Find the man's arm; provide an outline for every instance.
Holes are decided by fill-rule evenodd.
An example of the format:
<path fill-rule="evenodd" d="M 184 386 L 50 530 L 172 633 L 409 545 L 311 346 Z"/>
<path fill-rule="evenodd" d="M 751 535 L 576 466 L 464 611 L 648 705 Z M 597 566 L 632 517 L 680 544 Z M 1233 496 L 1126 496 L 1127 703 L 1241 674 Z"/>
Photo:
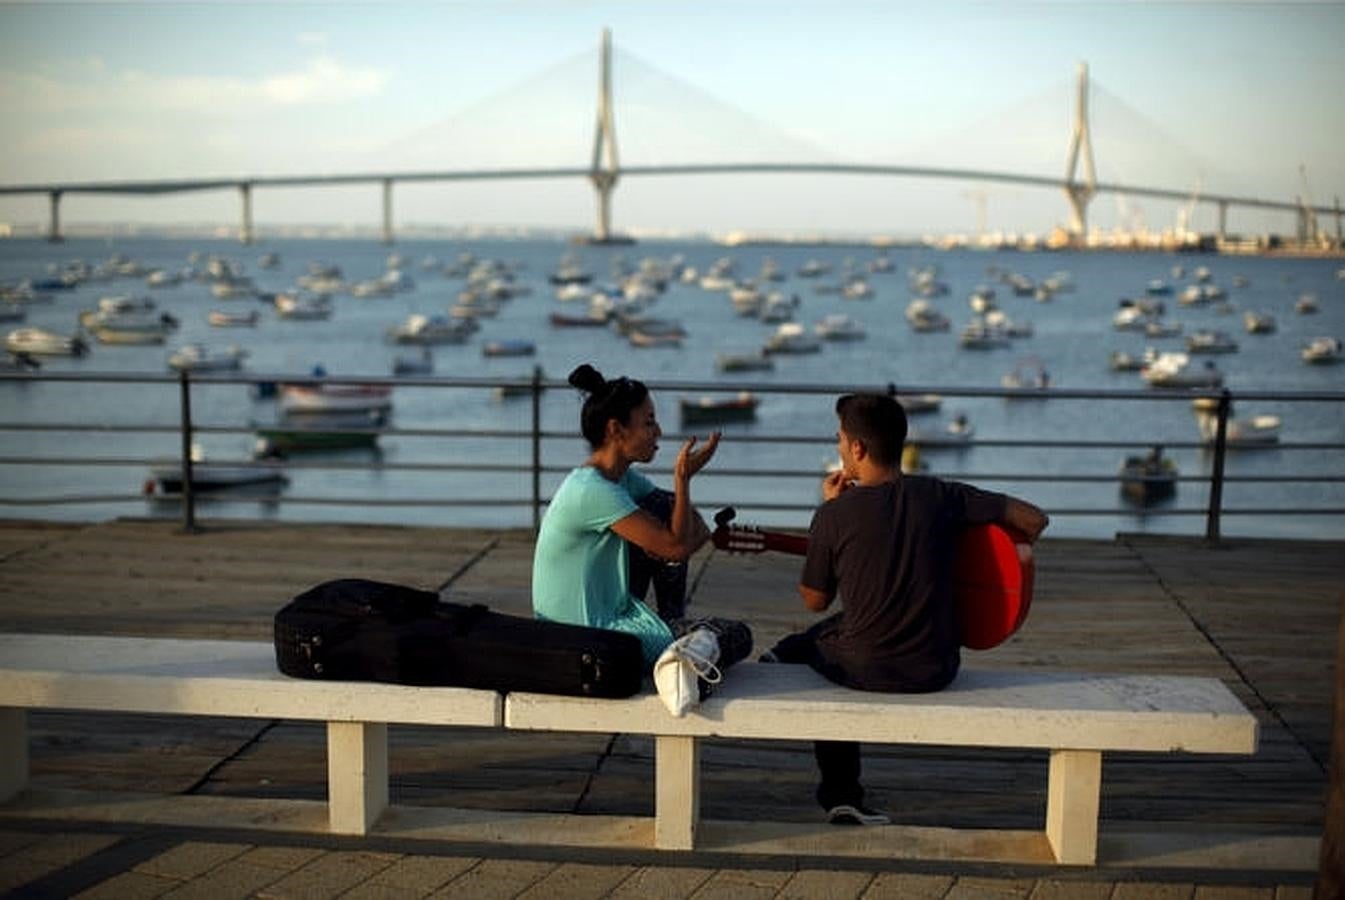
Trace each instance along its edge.
<path fill-rule="evenodd" d="M 1035 542 L 1049 524 L 1049 518 L 1043 510 L 1033 504 L 1010 496 L 1006 500 L 1003 523 L 1010 526 L 1023 534 L 1031 542 Z"/>
<path fill-rule="evenodd" d="M 829 606 L 834 598 L 834 595 L 800 584 L 797 589 L 803 600 L 805 608 L 813 612 L 822 612 Z"/>

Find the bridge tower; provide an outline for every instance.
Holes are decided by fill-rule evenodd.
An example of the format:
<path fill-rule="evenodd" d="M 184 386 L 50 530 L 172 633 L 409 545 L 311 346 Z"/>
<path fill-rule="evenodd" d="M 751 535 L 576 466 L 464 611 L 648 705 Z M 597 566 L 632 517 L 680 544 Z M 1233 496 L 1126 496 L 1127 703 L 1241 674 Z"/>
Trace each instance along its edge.
<path fill-rule="evenodd" d="M 1074 120 L 1066 165 L 1064 189 L 1071 208 L 1070 233 L 1075 239 L 1081 241 L 1087 238 L 1087 206 L 1096 192 L 1096 175 L 1090 133 L 1088 109 L 1088 63 L 1080 63 L 1078 67 L 1077 89 Z M 1079 157 L 1082 151 L 1084 162 L 1084 181 L 1079 183 L 1076 179 Z"/>
<path fill-rule="evenodd" d="M 619 177 L 619 166 L 614 126 L 611 85 L 611 30 L 604 27 L 601 40 L 599 90 L 596 126 L 589 178 L 597 191 L 598 199 L 598 215 L 594 241 L 598 243 L 610 242 L 613 238 L 611 231 L 610 206 L 611 196 Z"/>

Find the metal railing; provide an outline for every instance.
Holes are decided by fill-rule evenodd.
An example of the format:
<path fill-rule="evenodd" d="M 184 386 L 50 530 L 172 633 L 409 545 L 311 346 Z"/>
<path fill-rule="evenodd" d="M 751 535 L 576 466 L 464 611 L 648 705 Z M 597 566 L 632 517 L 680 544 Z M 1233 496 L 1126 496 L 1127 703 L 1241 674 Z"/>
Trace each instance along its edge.
<path fill-rule="evenodd" d="M 196 530 L 198 494 L 193 485 L 194 445 L 201 434 L 250 434 L 261 427 L 253 423 L 201 423 L 193 416 L 193 391 L 211 385 L 366 384 L 419 388 L 453 388 L 526 394 L 530 400 L 527 428 L 409 428 L 375 425 L 319 429 L 325 432 L 400 438 L 488 439 L 515 442 L 528 447 L 528 463 L 500 461 L 436 462 L 325 459 L 285 460 L 285 469 L 358 470 L 529 474 L 531 484 L 526 496 L 488 497 L 367 497 L 275 496 L 267 501 L 291 505 L 528 507 L 535 530 L 547 503 L 542 476 L 568 473 L 575 460 L 552 464 L 544 457 L 549 440 L 575 441 L 575 428 L 549 429 L 544 426 L 544 399 L 548 391 L 572 392 L 565 381 L 546 378 L 539 367 L 528 378 L 291 376 L 233 373 L 190 374 L 27 372 L 0 373 L 0 381 L 69 382 L 94 385 L 147 384 L 177 385 L 179 415 L 177 423 L 69 421 L 0 421 L 0 433 L 176 434 L 180 437 L 181 512 L 184 529 Z M 1345 393 L 1294 391 L 1210 391 L 1028 390 L 901 385 L 901 395 L 937 394 L 943 397 L 1029 399 L 1037 401 L 1213 401 L 1216 426 L 1212 441 L 1171 441 L 1137 434 L 1134 440 L 974 438 L 959 446 L 1079 450 L 1137 450 L 1160 444 L 1170 449 L 1203 449 L 1213 454 L 1209 474 L 1177 475 L 1174 481 L 1208 483 L 1208 499 L 1204 507 L 1051 507 L 1052 516 L 1204 516 L 1206 539 L 1220 540 L 1222 519 L 1229 515 L 1286 516 L 1345 516 L 1345 506 L 1261 506 L 1230 508 L 1224 504 L 1224 486 L 1236 483 L 1345 484 L 1345 472 L 1284 471 L 1231 475 L 1225 470 L 1229 452 L 1228 427 L 1233 401 L 1281 401 L 1342 406 Z M 648 380 L 646 385 L 658 395 L 666 392 L 783 394 L 798 397 L 866 391 L 897 393 L 892 384 L 774 384 Z M 72 467 L 146 465 L 164 462 L 161 458 L 59 453 L 42 455 L 18 453 L 0 456 L 0 469 L 28 466 Z M 939 471 L 940 477 L 981 482 L 1118 483 L 1118 473 L 1059 473 L 1036 471 L 971 472 Z M 73 503 L 112 503 L 138 499 L 138 494 L 82 494 L 27 497 L 0 496 L 0 505 L 39 507 Z M 744 479 L 819 479 L 820 469 L 760 466 L 735 467 L 715 464 L 713 475 Z M 834 434 L 733 433 L 735 445 L 834 445 Z M 745 509 L 809 512 L 815 503 L 767 500 L 736 502 Z M 1345 444 L 1337 441 L 1276 443 L 1277 450 L 1340 451 Z M 211 461 L 212 465 L 267 467 L 275 463 L 252 459 Z M 650 467 L 651 474 L 670 474 L 671 468 Z"/>

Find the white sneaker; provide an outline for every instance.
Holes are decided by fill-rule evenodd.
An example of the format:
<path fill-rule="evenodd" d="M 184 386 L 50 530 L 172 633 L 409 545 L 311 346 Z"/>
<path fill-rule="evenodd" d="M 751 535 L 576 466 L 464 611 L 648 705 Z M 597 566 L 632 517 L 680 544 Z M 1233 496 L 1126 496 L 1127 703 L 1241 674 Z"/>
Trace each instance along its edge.
<path fill-rule="evenodd" d="M 827 813 L 827 819 L 830 824 L 843 825 L 874 826 L 887 825 L 891 823 L 890 817 L 885 814 L 875 811 L 861 805 L 842 804 L 831 808 Z"/>

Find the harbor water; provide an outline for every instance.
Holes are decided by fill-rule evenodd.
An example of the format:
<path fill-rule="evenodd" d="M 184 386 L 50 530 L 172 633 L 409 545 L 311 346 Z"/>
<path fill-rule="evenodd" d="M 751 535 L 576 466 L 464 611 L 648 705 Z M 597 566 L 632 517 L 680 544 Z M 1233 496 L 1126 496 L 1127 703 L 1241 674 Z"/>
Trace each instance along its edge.
<path fill-rule="evenodd" d="M 629 246 L 574 246 L 557 239 L 401 240 L 392 249 L 370 240 L 269 239 L 249 248 L 224 240 L 139 238 L 0 241 L 0 285 L 42 279 L 74 260 L 98 265 L 115 255 L 174 273 L 214 255 L 232 261 L 265 293 L 287 290 L 316 262 L 339 266 L 347 283 L 382 277 L 394 252 L 414 286 L 383 297 L 334 296 L 334 314 L 325 321 L 284 320 L 258 299 L 219 299 L 202 280 L 151 289 L 142 277 L 85 283 L 26 308 L 26 321 L 5 325 L 75 332 L 78 313 L 110 295 L 149 295 L 181 324 L 164 345 L 116 346 L 95 343 L 83 358 L 43 358 L 42 372 L 167 373 L 167 356 L 183 343 L 246 349 L 245 373 L 306 376 L 319 365 L 333 376 L 388 376 L 411 348 L 393 344 L 386 333 L 413 314 L 447 314 L 464 283 L 444 270 L 463 254 L 506 262 L 529 293 L 504 302 L 466 343 L 432 348 L 434 376 L 521 378 L 540 366 L 547 378 L 562 379 L 579 362 L 650 381 L 919 387 L 923 389 L 999 388 L 1006 373 L 1048 371 L 1054 388 L 1089 390 L 1147 390 L 1137 373 L 1110 369 L 1111 351 L 1182 350 L 1183 337 L 1153 338 L 1112 327 L 1121 298 L 1144 298 L 1150 281 L 1162 278 L 1174 292 L 1160 297 L 1185 334 L 1204 328 L 1226 331 L 1240 349 L 1213 357 L 1230 391 L 1345 392 L 1345 365 L 1307 365 L 1298 353 L 1315 336 L 1345 337 L 1345 284 L 1341 260 L 1142 253 L 1030 253 L 839 245 L 722 246 L 706 241 L 651 241 Z M 1007 474 L 1114 476 L 1125 453 L 1162 443 L 1183 477 L 1208 475 L 1214 458 L 1200 440 L 1190 400 L 1162 400 L 1023 399 L 945 396 L 941 410 L 911 417 L 917 431 L 938 432 L 958 413 L 967 416 L 978 441 L 1116 441 L 1138 449 L 977 445 L 924 451 L 928 470 L 1018 494 L 1051 509 L 1096 509 L 1098 514 L 1056 516 L 1052 533 L 1102 538 L 1123 531 L 1203 534 L 1203 517 L 1127 508 L 1115 482 L 996 479 Z M 127 515 L 177 515 L 175 505 L 139 497 L 150 459 L 179 453 L 177 385 L 2 381 L 0 390 L 0 515 L 89 521 Z M 716 370 L 717 354 L 756 352 L 776 326 L 737 314 L 726 293 L 675 279 L 644 314 L 679 321 L 687 333 L 679 346 L 635 347 L 613 328 L 558 328 L 548 318 L 555 312 L 579 315 L 585 301 L 560 302 L 549 279 L 567 255 L 599 285 L 648 257 L 705 272 L 720 258 L 732 259 L 736 278 L 755 279 L 769 257 L 785 278 L 761 286 L 800 298 L 793 319 L 810 329 L 827 314 L 848 313 L 868 332 L 862 340 L 824 342 L 820 353 L 776 355 L 772 371 L 723 374 Z M 529 473 L 292 466 L 278 500 L 215 500 L 205 514 L 292 520 L 381 522 L 487 527 L 531 524 L 528 505 L 470 505 L 469 500 L 531 496 Z M 731 503 L 755 521 L 802 527 L 809 513 L 751 506 L 815 503 L 820 472 L 833 456 L 831 396 L 761 393 L 755 422 L 727 424 L 720 453 L 695 488 L 703 512 Z M 1234 478 L 1291 475 L 1345 476 L 1338 447 L 1294 448 L 1345 443 L 1345 403 L 1249 400 L 1236 404 L 1235 418 L 1274 414 L 1282 421 L 1278 445 L 1229 451 L 1225 473 Z M 1225 534 L 1345 538 L 1345 516 L 1311 512 L 1345 507 L 1345 483 L 1323 482 L 1235 481 L 1223 490 L 1226 507 L 1293 511 L 1293 515 L 1228 515 Z M 532 412 L 527 398 L 498 399 L 489 389 L 396 387 L 390 425 L 398 429 L 527 430 Z M 318 460 L 396 464 L 530 464 L 529 441 L 384 435 L 377 450 L 347 450 Z M 276 405 L 237 384 L 196 387 L 192 414 L 199 425 L 237 428 L 276 422 Z M 993 287 L 1000 310 L 1034 332 L 998 350 L 960 348 L 957 331 L 973 317 L 968 297 L 980 286 Z M 949 292 L 928 301 L 953 322 L 947 333 L 915 333 L 905 321 L 913 271 L 934 270 Z M 543 396 L 542 423 L 547 431 L 577 433 L 579 396 L 559 389 Z M 249 459 L 254 435 L 205 433 L 198 437 L 209 460 Z M 676 391 L 654 397 L 667 437 L 653 468 L 671 467 L 679 432 Z M 1068 288 L 1044 300 L 1014 294 L 1006 278 L 1016 273 L 1038 284 L 1062 271 Z M 1187 307 L 1178 298 L 1202 265 L 1226 301 Z M 563 468 L 581 461 L 585 449 L 576 437 L 547 441 L 545 465 Z M 1182 481 L 1170 509 L 1201 509 L 1207 502 L 1207 484 Z M 485 357 L 482 345 L 493 340 L 527 340 L 536 345 L 532 356 Z M 260 313 L 254 327 L 211 328 L 211 310 Z M 834 289 L 847 270 L 865 276 L 873 296 L 851 300 Z M 1254 310 L 1273 314 L 1278 328 L 1269 334 L 1247 334 L 1242 313 Z M 713 472 L 749 468 L 814 472 L 818 475 L 757 478 Z M 748 434 L 812 437 L 813 444 L 734 443 Z M 34 498 L 114 496 L 118 501 L 32 505 Z M 139 461 L 84 465 L 23 462 L 20 458 Z M 87 423 L 88 428 L 66 431 L 24 430 L 36 423 Z M 151 434 L 101 429 L 148 423 L 164 428 Z M 831 269 L 816 278 L 798 274 L 810 260 Z M 1316 313 L 1296 311 L 1305 294 L 1317 299 Z M 274 268 L 259 265 L 267 252 L 280 257 Z M 544 496 L 562 475 L 546 473 Z"/>

